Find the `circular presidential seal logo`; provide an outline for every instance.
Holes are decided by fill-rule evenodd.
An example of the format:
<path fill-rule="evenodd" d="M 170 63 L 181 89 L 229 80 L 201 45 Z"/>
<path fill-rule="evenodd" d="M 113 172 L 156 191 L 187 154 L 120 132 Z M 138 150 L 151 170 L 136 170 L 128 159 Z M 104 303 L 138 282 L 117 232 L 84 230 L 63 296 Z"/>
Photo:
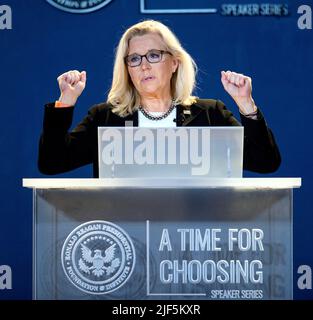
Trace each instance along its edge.
<path fill-rule="evenodd" d="M 68 1 L 60 0 L 46 0 L 48 3 L 61 10 L 73 13 L 89 13 L 93 11 L 97 10 L 105 6 L 111 2 L 113 0 L 66 0 Z"/>
<path fill-rule="evenodd" d="M 91 221 L 80 225 L 71 232 L 66 239 L 63 245 L 61 255 L 62 267 L 68 279 L 80 290 L 92 294 L 105 294 L 117 290 L 126 283 L 133 271 L 135 264 L 135 250 L 132 242 L 128 234 L 120 227 L 112 223 L 104 221 Z"/>

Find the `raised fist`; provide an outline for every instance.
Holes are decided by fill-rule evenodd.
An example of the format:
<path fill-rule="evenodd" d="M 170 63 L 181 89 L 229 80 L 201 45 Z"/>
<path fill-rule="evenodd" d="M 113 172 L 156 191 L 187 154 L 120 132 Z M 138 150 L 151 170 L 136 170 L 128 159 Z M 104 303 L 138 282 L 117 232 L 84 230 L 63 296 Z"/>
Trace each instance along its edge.
<path fill-rule="evenodd" d="M 59 100 L 60 101 L 66 104 L 73 105 L 75 105 L 76 101 L 83 91 L 85 87 L 86 83 L 86 72 L 84 71 L 80 72 L 76 70 L 72 70 L 62 74 L 57 79 L 61 93 Z"/>

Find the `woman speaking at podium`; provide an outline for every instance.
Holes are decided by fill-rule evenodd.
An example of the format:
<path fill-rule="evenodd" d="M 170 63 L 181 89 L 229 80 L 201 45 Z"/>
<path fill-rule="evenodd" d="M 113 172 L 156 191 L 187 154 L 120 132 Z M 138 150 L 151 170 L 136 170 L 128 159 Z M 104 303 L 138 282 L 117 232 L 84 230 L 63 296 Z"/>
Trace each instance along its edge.
<path fill-rule="evenodd" d="M 192 95 L 195 84 L 196 66 L 192 58 L 182 47 L 179 41 L 169 28 L 162 23 L 152 20 L 147 20 L 131 26 L 123 35 L 119 43 L 116 54 L 113 75 L 112 85 L 106 102 L 93 106 L 86 117 L 70 132 L 74 108 L 78 98 L 85 88 L 87 76 L 85 71 L 80 72 L 76 70 L 65 72 L 57 78 L 61 94 L 58 100 L 45 106 L 43 129 L 40 139 L 38 165 L 41 172 L 45 174 L 55 174 L 65 172 L 90 163 L 94 164 L 94 177 L 98 176 L 97 127 L 102 126 L 116 126 L 123 127 L 126 121 L 132 121 L 134 126 L 145 127 L 210 126 L 244 126 L 244 152 L 243 169 L 261 173 L 270 173 L 278 169 L 281 161 L 279 151 L 272 133 L 268 127 L 260 110 L 253 100 L 251 79 L 244 75 L 229 71 L 221 71 L 221 81 L 224 88 L 236 102 L 240 112 L 241 125 L 221 101 L 210 99 L 200 99 Z"/>

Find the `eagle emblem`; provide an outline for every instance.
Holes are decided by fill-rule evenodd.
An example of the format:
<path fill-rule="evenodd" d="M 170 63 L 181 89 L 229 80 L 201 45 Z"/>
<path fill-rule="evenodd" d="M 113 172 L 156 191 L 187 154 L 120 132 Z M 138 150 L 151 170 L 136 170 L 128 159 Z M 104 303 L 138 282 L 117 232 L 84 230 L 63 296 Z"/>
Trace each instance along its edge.
<path fill-rule="evenodd" d="M 78 263 L 79 269 L 88 274 L 92 273 L 93 274 L 98 277 L 102 276 L 105 272 L 107 276 L 111 274 L 120 266 L 120 258 L 114 258 L 116 247 L 115 249 L 116 243 L 107 248 L 104 252 L 104 256 L 102 256 L 102 251 L 98 249 L 93 250 L 93 251 L 83 244 L 81 244 L 82 258 L 79 259 Z"/>

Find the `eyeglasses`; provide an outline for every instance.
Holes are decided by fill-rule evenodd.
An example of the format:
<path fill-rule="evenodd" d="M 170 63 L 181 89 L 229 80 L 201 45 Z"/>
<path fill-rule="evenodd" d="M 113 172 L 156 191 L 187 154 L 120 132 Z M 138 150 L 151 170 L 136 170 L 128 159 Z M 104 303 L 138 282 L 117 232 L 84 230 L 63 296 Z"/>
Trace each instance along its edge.
<path fill-rule="evenodd" d="M 163 57 L 163 54 L 168 54 L 173 55 L 168 51 L 153 49 L 151 50 L 150 50 L 144 55 L 140 55 L 136 53 L 129 55 L 124 58 L 127 65 L 131 67 L 136 67 L 142 64 L 142 58 L 145 57 L 148 62 L 151 63 L 157 63 L 161 61 Z"/>

